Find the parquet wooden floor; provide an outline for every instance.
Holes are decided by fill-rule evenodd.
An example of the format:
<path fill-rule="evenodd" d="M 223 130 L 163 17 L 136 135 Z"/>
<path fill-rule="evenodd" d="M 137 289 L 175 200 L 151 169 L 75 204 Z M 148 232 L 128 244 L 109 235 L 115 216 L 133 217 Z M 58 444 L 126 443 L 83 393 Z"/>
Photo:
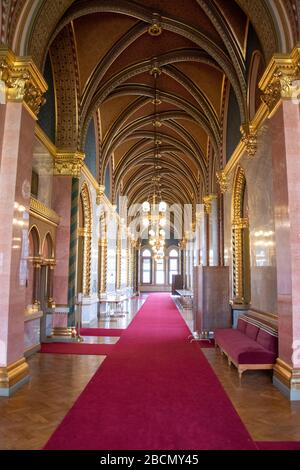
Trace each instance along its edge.
<path fill-rule="evenodd" d="M 0 398 L 0 449 L 41 449 L 72 405 L 102 362 L 105 360 L 105 356 L 88 356 L 66 355 L 36 354 L 28 360 L 32 380 L 10 398 Z"/>
<path fill-rule="evenodd" d="M 226 358 L 214 349 L 202 349 L 240 416 L 254 440 L 271 441 L 300 441 L 300 402 L 289 402 L 272 383 L 272 375 L 271 371 L 248 371 L 244 373 L 240 385 L 237 371 L 234 366 L 229 367 Z"/>

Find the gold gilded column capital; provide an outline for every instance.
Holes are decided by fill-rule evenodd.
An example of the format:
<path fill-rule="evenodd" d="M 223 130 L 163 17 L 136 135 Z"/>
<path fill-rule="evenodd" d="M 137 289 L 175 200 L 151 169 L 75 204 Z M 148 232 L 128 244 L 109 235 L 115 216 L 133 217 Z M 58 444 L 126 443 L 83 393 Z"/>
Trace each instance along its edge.
<path fill-rule="evenodd" d="M 5 97 L 7 101 L 18 102 L 23 102 L 36 120 L 40 108 L 45 102 L 44 94 L 48 87 L 46 82 L 41 73 L 33 61 L 31 57 L 17 57 L 8 47 L 0 47 L 0 81 L 2 81 L 2 93 L 5 86 Z"/>
<path fill-rule="evenodd" d="M 58 150 L 55 157 L 54 164 L 54 175 L 69 176 L 76 178 L 80 177 L 84 159 L 85 158 L 85 154 L 79 151 L 70 151 Z"/>
<path fill-rule="evenodd" d="M 206 214 L 210 214 L 211 212 L 212 201 L 218 198 L 216 194 L 211 194 L 203 197 L 203 201 L 205 212 Z"/>
<path fill-rule="evenodd" d="M 279 54 L 274 55 L 259 83 L 259 87 L 262 92 L 262 100 L 267 106 L 271 114 L 281 99 L 299 99 L 300 89 L 299 85 L 300 75 L 300 46 L 294 48 L 290 54 L 279 55 Z"/>
<path fill-rule="evenodd" d="M 254 126 L 249 123 L 247 123 L 242 125 L 240 129 L 242 135 L 242 139 L 241 139 L 245 146 L 245 148 L 249 158 L 253 158 L 255 155 L 257 151 L 257 131 L 254 127 Z"/>
<path fill-rule="evenodd" d="M 216 175 L 217 181 L 219 185 L 221 193 L 224 194 L 229 188 L 228 177 L 225 171 L 224 170 L 220 170 L 216 172 Z"/>
<path fill-rule="evenodd" d="M 103 196 L 105 192 L 105 187 L 104 185 L 100 185 L 96 191 L 96 204 L 99 205 L 101 204 Z"/>

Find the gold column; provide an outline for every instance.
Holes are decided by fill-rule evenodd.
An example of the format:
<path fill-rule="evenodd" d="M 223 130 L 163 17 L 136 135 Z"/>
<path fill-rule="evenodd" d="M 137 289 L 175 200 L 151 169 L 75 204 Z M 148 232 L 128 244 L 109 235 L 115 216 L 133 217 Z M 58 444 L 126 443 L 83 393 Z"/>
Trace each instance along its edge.
<path fill-rule="evenodd" d="M 83 229 L 85 230 L 84 237 L 84 257 L 83 278 L 83 291 L 84 295 L 89 296 L 91 293 L 91 281 L 90 283 L 91 275 L 91 255 L 92 235 L 90 230 L 87 230 Z"/>
<path fill-rule="evenodd" d="M 99 243 L 100 249 L 100 294 L 104 294 L 106 292 L 107 284 L 107 238 L 102 238 Z"/>
<path fill-rule="evenodd" d="M 55 303 L 53 297 L 53 287 L 54 273 L 55 263 L 53 260 L 48 266 L 48 306 L 49 308 L 53 308 L 55 307 Z"/>
<path fill-rule="evenodd" d="M 234 302 L 238 304 L 245 304 L 245 297 L 243 265 L 244 264 L 243 255 L 243 230 L 248 228 L 248 220 L 242 221 L 235 221 L 232 226 L 232 244 L 233 252 L 232 250 L 233 270 L 233 288 Z"/>
<path fill-rule="evenodd" d="M 34 285 L 34 291 L 33 296 L 34 296 L 33 300 L 33 304 L 39 307 L 40 303 L 40 291 L 41 271 L 41 259 L 38 257 L 33 259 L 34 277 L 33 283 Z"/>

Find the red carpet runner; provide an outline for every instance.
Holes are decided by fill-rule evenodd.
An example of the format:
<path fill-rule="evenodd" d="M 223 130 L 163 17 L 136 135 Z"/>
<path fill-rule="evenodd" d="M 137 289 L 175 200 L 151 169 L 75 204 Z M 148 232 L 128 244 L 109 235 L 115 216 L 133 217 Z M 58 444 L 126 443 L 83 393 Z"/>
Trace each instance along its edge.
<path fill-rule="evenodd" d="M 45 449 L 101 449 L 105 450 L 128 449 L 158 450 L 245 449 L 256 449 L 254 444 L 197 343 L 189 343 L 186 338 L 190 333 L 186 325 L 168 294 L 152 294 L 147 300 L 128 328 L 122 335 L 112 353 L 98 370 L 47 444 Z"/>
<path fill-rule="evenodd" d="M 74 343 L 53 342 L 49 343 L 42 343 L 40 353 L 62 354 L 66 354 L 89 355 L 106 355 L 110 354 L 115 346 L 114 344 L 98 344 L 78 343 Z"/>

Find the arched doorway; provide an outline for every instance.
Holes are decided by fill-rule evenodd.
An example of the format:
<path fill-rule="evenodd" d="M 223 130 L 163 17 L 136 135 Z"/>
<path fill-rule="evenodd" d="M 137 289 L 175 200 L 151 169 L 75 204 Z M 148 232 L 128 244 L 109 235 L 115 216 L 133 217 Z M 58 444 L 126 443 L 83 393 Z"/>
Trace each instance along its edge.
<path fill-rule="evenodd" d="M 38 230 L 36 226 L 32 226 L 30 230 L 28 235 L 29 241 L 29 248 L 27 269 L 26 292 L 26 304 L 27 308 L 31 308 L 38 303 L 39 296 L 38 287 L 38 281 L 40 265 L 40 236 Z"/>
<path fill-rule="evenodd" d="M 42 310 L 44 311 L 48 308 L 54 307 L 53 290 L 53 279 L 55 263 L 54 254 L 54 245 L 52 237 L 49 232 L 45 235 L 42 247 L 42 259 L 43 263 L 41 269 L 40 299 L 41 305 Z"/>

